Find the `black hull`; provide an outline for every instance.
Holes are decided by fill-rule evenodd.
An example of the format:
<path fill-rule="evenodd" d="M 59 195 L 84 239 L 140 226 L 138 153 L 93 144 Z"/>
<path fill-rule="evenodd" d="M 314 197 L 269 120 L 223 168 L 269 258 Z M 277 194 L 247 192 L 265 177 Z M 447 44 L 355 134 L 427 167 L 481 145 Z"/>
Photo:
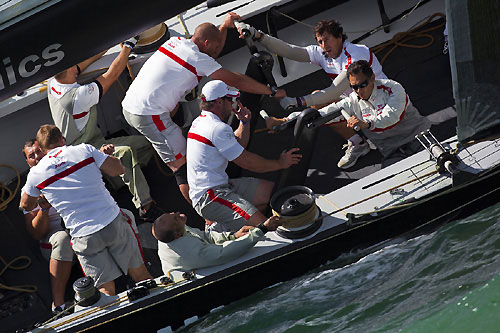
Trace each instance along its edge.
<path fill-rule="evenodd" d="M 412 237 L 433 231 L 440 226 L 453 220 L 471 215 L 498 202 L 500 187 L 500 168 L 496 167 L 468 183 L 457 187 L 447 189 L 410 205 L 397 209 L 387 215 L 349 228 L 345 224 L 323 231 L 309 239 L 295 243 L 219 272 L 149 298 L 137 301 L 126 308 L 92 320 L 72 328 L 71 331 L 89 328 L 99 331 L 106 331 L 124 329 L 130 330 L 151 331 L 170 326 L 175 329 L 183 325 L 185 319 L 206 314 L 212 309 L 247 296 L 271 285 L 297 277 L 345 253 L 369 247 L 394 238 L 404 236 Z"/>

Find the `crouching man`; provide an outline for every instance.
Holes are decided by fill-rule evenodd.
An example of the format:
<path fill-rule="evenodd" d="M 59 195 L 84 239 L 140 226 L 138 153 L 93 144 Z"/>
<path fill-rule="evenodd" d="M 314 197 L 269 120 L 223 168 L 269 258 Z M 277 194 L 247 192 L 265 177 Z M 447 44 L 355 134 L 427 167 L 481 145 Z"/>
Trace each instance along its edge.
<path fill-rule="evenodd" d="M 264 239 L 264 234 L 268 231 L 275 231 L 281 224 L 279 218 L 275 216 L 271 217 L 256 227 L 248 226 L 244 226 L 235 233 L 210 231 L 204 231 L 186 226 L 187 217 L 183 214 L 171 212 L 161 215 L 154 223 L 152 229 L 152 233 L 158 241 L 158 252 L 162 265 L 162 270 L 166 274 L 171 270 L 192 270 L 200 268 L 223 264 L 232 260 L 242 255 L 252 248 L 258 241 Z"/>
<path fill-rule="evenodd" d="M 125 222 L 125 218 L 103 183 L 101 171 L 110 176 L 117 176 L 124 173 L 124 168 L 119 159 L 101 152 L 86 143 L 75 146 L 65 146 L 65 139 L 58 128 L 53 125 L 42 125 L 39 130 L 36 138 L 42 150 L 46 155 L 29 172 L 26 183 L 22 191 L 20 206 L 29 212 L 37 206 L 37 200 L 42 194 L 51 206 L 55 208 L 64 221 L 66 227 L 70 232 L 72 247 L 78 258 L 86 276 L 90 276 L 94 279 L 96 287 L 102 292 L 108 295 L 116 295 L 114 280 L 127 272 L 136 281 L 152 278 L 145 266 L 131 225 Z"/>

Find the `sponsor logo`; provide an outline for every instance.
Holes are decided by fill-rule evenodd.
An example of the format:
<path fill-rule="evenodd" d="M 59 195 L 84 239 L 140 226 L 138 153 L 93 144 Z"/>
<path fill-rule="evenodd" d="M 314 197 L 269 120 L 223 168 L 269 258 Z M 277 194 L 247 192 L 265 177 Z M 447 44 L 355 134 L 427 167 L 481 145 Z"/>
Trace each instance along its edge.
<path fill-rule="evenodd" d="M 64 52 L 60 49 L 62 45 L 57 43 L 48 46 L 42 50 L 40 54 L 34 54 L 26 56 L 17 62 L 13 62 L 10 57 L 7 56 L 0 61 L 0 90 L 4 89 L 7 86 L 15 84 L 19 78 L 27 78 L 36 74 L 41 68 L 43 66 L 49 67 L 59 63 L 65 56 Z"/>

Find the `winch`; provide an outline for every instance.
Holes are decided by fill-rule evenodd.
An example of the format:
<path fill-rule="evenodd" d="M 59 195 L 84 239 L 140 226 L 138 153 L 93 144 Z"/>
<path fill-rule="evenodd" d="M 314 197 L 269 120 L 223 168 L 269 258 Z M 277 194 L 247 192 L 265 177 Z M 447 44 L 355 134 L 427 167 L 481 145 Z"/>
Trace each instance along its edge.
<path fill-rule="evenodd" d="M 277 192 L 271 197 L 270 204 L 274 215 L 279 216 L 283 220 L 283 224 L 275 232 L 282 237 L 292 239 L 302 238 L 310 235 L 316 231 L 323 224 L 321 219 L 317 219 L 321 213 L 315 202 L 315 196 L 312 190 L 304 186 L 297 185 L 285 187 Z"/>
<path fill-rule="evenodd" d="M 154 26 L 139 34 L 139 39 L 136 46 L 134 47 L 133 52 L 137 54 L 143 54 L 152 52 L 157 50 L 164 42 L 170 38 L 170 33 L 165 23 L 161 23 L 155 26 Z"/>
<path fill-rule="evenodd" d="M 87 277 L 83 277 L 76 280 L 73 284 L 73 289 L 75 292 L 75 300 L 80 306 L 85 307 L 92 305 L 99 301 L 101 294 L 96 288 L 94 284 L 93 278 L 89 276 Z"/>

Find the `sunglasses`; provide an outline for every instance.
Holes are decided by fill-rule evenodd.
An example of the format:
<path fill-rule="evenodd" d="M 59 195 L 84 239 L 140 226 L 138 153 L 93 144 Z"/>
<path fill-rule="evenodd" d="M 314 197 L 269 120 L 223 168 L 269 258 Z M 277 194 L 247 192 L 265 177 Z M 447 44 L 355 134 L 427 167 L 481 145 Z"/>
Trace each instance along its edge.
<path fill-rule="evenodd" d="M 355 91 L 359 89 L 367 87 L 369 83 L 369 79 L 366 80 L 359 84 L 351 85 L 349 86 Z"/>

